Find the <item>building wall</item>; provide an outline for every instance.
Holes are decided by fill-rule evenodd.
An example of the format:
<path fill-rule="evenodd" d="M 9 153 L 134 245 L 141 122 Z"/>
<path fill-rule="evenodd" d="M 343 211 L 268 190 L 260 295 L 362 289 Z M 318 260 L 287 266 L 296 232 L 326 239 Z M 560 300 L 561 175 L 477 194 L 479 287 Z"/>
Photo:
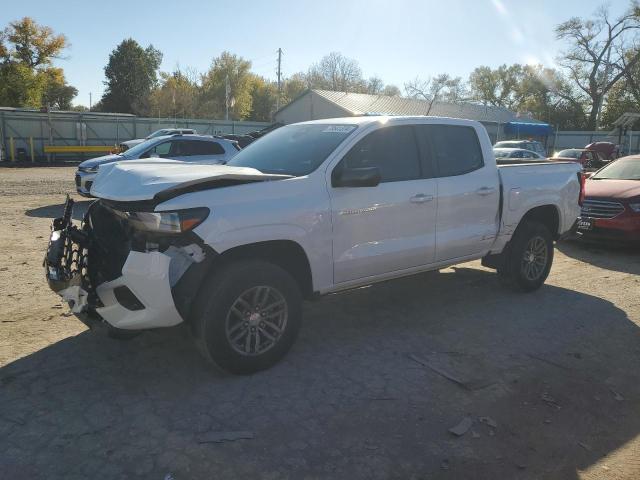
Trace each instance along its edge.
<path fill-rule="evenodd" d="M 349 116 L 344 110 L 315 93 L 310 91 L 291 103 L 284 109 L 276 113 L 274 121 L 286 124 L 329 118 L 335 118 Z"/>

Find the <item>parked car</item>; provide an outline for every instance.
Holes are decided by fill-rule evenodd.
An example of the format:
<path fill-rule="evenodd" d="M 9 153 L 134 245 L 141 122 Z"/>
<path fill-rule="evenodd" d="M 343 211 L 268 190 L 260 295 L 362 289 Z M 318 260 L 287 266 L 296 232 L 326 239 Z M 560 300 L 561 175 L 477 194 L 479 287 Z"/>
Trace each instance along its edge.
<path fill-rule="evenodd" d="M 495 144 L 493 148 L 513 148 L 529 150 L 537 153 L 542 156 L 545 156 L 546 154 L 544 147 L 541 142 L 530 140 L 510 140 L 508 141 L 500 141 Z"/>
<path fill-rule="evenodd" d="M 91 192 L 100 199 L 89 207 L 81 227 L 69 225 L 70 207 L 55 221 L 46 260 L 46 273 L 50 286 L 68 302 L 73 312 L 89 324 L 103 320 L 112 332 L 165 327 L 187 322 L 202 354 L 226 371 L 245 374 L 268 368 L 284 356 L 293 343 L 301 324 L 303 298 L 310 298 L 481 258 L 485 266 L 496 269 L 505 283 L 520 291 L 534 291 L 544 283 L 552 264 L 555 240 L 570 231 L 580 211 L 580 167 L 572 162 L 497 166 L 485 127 L 476 121 L 433 117 L 391 117 L 379 116 L 321 120 L 283 126 L 244 148 L 225 165 L 190 165 L 179 163 L 118 162 L 101 167 Z M 82 252 L 74 267 L 69 255 Z"/>
<path fill-rule="evenodd" d="M 577 228 L 579 233 L 588 239 L 629 242 L 640 246 L 640 156 L 635 155 L 621 158 L 611 162 L 587 179 L 585 185 L 585 198 Z"/>
<path fill-rule="evenodd" d="M 571 148 L 573 149 L 567 149 L 556 152 L 549 160 L 558 161 L 571 161 L 579 163 L 585 169 L 597 169 L 602 167 L 607 162 L 601 158 L 598 152 L 585 149 Z"/>
<path fill-rule="evenodd" d="M 148 140 L 162 136 L 174 135 L 179 134 L 185 135 L 188 134 L 197 134 L 197 131 L 195 129 L 185 128 L 165 128 L 153 132 L 145 138 L 141 139 L 136 139 L 123 142 L 119 143 L 120 153 L 122 153 L 133 147 L 142 143 L 147 140 Z"/>
<path fill-rule="evenodd" d="M 599 156 L 604 160 L 613 160 L 619 157 L 619 146 L 611 142 L 594 142 L 586 145 L 585 149 L 598 152 Z"/>
<path fill-rule="evenodd" d="M 81 196 L 92 197 L 90 190 L 100 166 L 115 162 L 149 158 L 169 158 L 192 163 L 205 163 L 218 164 L 225 163 L 233 157 L 239 150 L 237 143 L 230 140 L 216 138 L 208 136 L 188 134 L 188 135 L 175 134 L 170 136 L 158 136 L 142 143 L 120 154 L 112 154 L 87 160 L 79 164 L 75 177 L 76 190 Z"/>
<path fill-rule="evenodd" d="M 530 162 L 547 161 L 547 158 L 533 151 L 517 148 L 501 148 L 493 147 L 494 156 L 499 164 L 519 162 Z"/>

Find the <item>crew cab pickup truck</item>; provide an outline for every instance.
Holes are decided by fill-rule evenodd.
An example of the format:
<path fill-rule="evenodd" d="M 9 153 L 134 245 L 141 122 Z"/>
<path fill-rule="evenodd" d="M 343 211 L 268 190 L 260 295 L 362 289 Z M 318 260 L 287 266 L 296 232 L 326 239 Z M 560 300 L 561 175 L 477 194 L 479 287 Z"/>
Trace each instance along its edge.
<path fill-rule="evenodd" d="M 480 258 L 508 284 L 521 291 L 534 291 L 544 283 L 552 264 L 555 240 L 570 231 L 580 212 L 580 166 L 572 162 L 497 165 L 486 129 L 476 121 L 431 117 L 386 117 L 382 116 L 323 120 L 287 125 L 252 143 L 224 165 L 188 165 L 178 162 L 122 162 L 102 166 L 90 192 L 99 199 L 90 205 L 80 226 L 71 224 L 71 201 L 62 217 L 55 220 L 45 263 L 49 284 L 85 323 L 104 322 L 114 335 L 186 322 L 203 356 L 231 373 L 246 374 L 267 368 L 282 358 L 292 345 L 301 324 L 302 300 Z"/>

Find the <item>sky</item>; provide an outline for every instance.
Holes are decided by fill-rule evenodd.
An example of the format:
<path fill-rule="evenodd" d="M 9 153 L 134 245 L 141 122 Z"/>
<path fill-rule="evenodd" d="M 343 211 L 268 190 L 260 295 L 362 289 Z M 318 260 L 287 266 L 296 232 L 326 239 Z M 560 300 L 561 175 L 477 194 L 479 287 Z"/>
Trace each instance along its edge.
<path fill-rule="evenodd" d="M 4 0 L 0 13 L 0 26 L 27 15 L 65 35 L 71 44 L 56 65 L 64 68 L 68 82 L 80 91 L 73 103 L 89 106 L 89 91 L 95 104 L 104 91 L 104 69 L 111 51 L 125 38 L 135 38 L 143 47 L 152 44 L 164 54 L 161 70 L 170 71 L 178 67 L 206 71 L 214 58 L 226 49 L 251 61 L 254 72 L 271 79 L 276 79 L 277 48 L 283 48 L 282 71 L 285 77 L 308 68 L 329 52 L 337 51 L 358 61 L 364 76 L 379 76 L 385 82 L 402 88 L 405 82 L 444 73 L 465 78 L 477 66 L 486 65 L 494 68 L 502 64 L 535 63 L 552 66 L 563 45 L 554 38 L 554 26 L 574 16 L 590 16 L 604 0 L 324 0 L 320 1 L 300 0 L 189 1 L 171 2 L 138 0 L 74 1 L 29 0 L 22 2 Z M 609 2 L 613 14 L 621 13 L 629 4 L 624 0 Z"/>

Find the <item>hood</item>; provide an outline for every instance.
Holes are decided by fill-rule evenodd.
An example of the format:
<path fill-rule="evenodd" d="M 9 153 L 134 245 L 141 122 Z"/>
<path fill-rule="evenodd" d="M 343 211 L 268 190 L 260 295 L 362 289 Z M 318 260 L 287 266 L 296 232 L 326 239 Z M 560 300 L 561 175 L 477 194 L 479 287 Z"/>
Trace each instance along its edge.
<path fill-rule="evenodd" d="M 84 168 L 91 168 L 120 160 L 122 160 L 122 156 L 115 154 L 107 155 L 86 160 L 80 163 L 77 167 Z"/>
<path fill-rule="evenodd" d="M 616 199 L 625 200 L 640 196 L 640 180 L 614 180 L 610 179 L 592 180 L 588 179 L 585 183 L 585 196 L 587 197 Z"/>
<path fill-rule="evenodd" d="M 292 178 L 286 175 L 265 174 L 253 168 L 218 165 L 193 164 L 171 160 L 134 160 L 130 161 L 112 163 L 101 167 L 91 188 L 91 195 L 100 198 L 120 202 L 146 201 L 150 200 L 163 201 L 186 192 L 253 182 L 257 181 L 276 180 Z"/>

